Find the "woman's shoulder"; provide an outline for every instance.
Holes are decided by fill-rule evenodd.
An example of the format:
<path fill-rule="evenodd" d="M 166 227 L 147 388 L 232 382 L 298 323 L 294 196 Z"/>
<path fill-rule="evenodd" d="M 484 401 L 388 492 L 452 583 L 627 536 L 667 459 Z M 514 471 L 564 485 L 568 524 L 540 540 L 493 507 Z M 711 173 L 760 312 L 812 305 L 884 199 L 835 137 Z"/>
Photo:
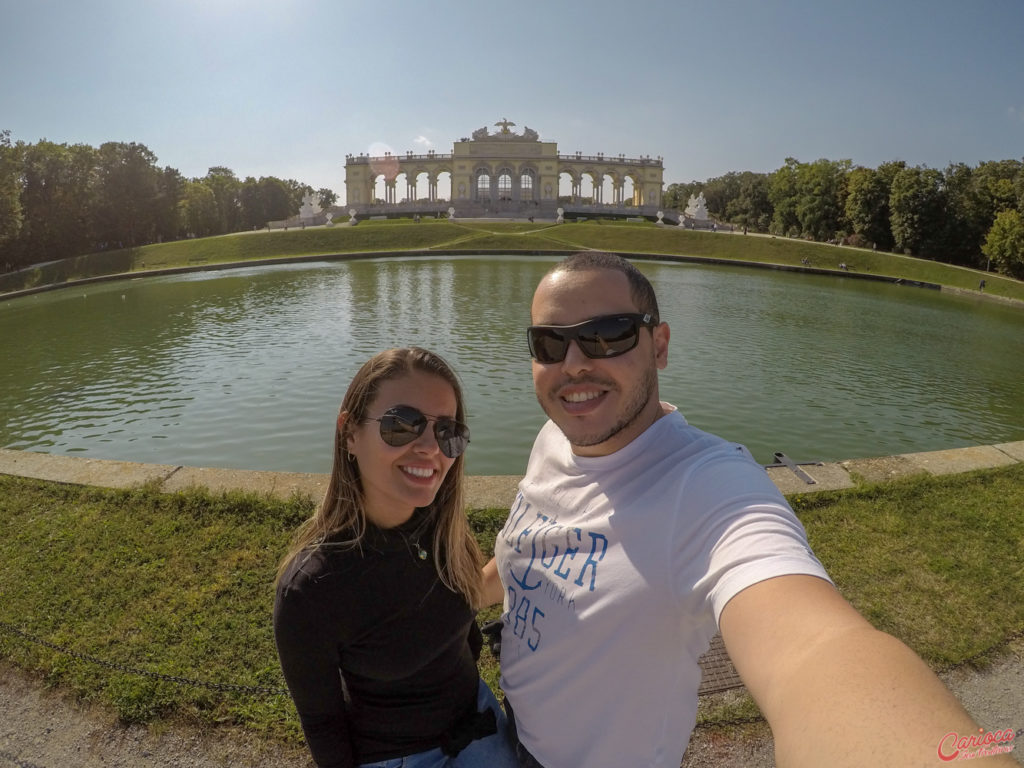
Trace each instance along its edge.
<path fill-rule="evenodd" d="M 327 541 L 310 547 L 296 553 L 280 578 L 279 589 L 313 592 L 336 589 L 364 562 L 366 554 L 359 545 Z"/>

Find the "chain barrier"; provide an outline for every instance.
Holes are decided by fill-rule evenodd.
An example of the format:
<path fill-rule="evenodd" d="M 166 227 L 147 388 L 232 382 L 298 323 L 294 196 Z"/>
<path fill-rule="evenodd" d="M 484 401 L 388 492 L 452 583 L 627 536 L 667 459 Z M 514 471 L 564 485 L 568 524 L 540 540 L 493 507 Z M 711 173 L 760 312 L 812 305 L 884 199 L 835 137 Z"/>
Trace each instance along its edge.
<path fill-rule="evenodd" d="M 717 720 L 713 722 L 701 722 L 694 725 L 694 732 L 706 729 L 716 729 L 756 723 L 765 723 L 766 721 L 762 715 L 752 715 L 750 716 L 741 717 L 728 720 Z"/>
<path fill-rule="evenodd" d="M 133 668 L 126 665 L 107 661 L 46 640 L 16 627 L 6 622 L 0 621 L 0 629 L 30 642 L 80 660 L 114 670 L 173 683 L 222 691 L 229 691 L 255 694 L 288 695 L 288 690 L 276 688 L 209 682 Z M 6 761 L 19 768 L 46 768 L 38 764 L 24 760 L 5 750 L 0 750 L 0 763 Z"/>
<path fill-rule="evenodd" d="M 208 682 L 132 668 L 125 665 L 106 661 L 45 640 L 22 630 L 6 622 L 0 621 L 0 629 L 33 643 L 46 647 L 77 659 L 119 671 L 174 683 L 223 691 L 229 691 L 275 695 L 290 695 L 286 689 Z M 763 716 L 756 715 L 729 720 L 696 724 L 693 730 L 765 722 Z M 0 760 L 5 760 L 20 768 L 45 768 L 37 764 L 22 760 L 4 750 L 0 750 Z M 991 653 L 995 649 L 990 649 L 948 667 L 941 671 L 946 672 L 962 667 Z M 1012 634 L 996 647 L 1004 647 L 1024 635 L 1024 631 Z"/>
<path fill-rule="evenodd" d="M 280 695 L 289 695 L 287 689 L 210 682 L 138 669 L 121 664 L 107 661 L 48 641 L 24 631 L 6 622 L 0 621 L 0 629 L 33 643 L 83 661 L 126 673 L 179 684 L 216 690 L 257 694 Z"/>
<path fill-rule="evenodd" d="M 979 652 L 958 662 L 939 667 L 936 671 L 941 674 L 957 670 L 969 665 L 973 665 L 996 654 L 1005 649 L 1011 644 L 1024 637 L 1024 630 L 1012 633 L 995 645 L 985 650 Z"/>

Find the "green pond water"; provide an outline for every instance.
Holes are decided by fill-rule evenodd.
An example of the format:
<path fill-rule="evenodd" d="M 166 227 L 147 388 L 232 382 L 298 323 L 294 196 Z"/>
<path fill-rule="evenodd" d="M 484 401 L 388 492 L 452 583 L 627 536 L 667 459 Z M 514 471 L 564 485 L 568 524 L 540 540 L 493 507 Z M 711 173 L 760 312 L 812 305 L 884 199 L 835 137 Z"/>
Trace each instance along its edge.
<path fill-rule="evenodd" d="M 343 392 L 358 366 L 379 349 L 415 344 L 434 350 L 452 362 L 464 384 L 473 436 L 466 463 L 471 474 L 521 474 L 534 436 L 544 417 L 534 397 L 524 331 L 533 289 L 553 259 L 510 257 L 477 258 L 421 257 L 298 264 L 140 279 L 76 287 L 0 302 L 0 446 L 87 457 L 186 465 L 311 472 L 329 471 L 334 420 Z M 779 450 L 796 460 L 835 460 L 1024 440 L 1024 310 L 908 286 L 769 270 L 638 261 L 658 292 L 662 315 L 672 328 L 668 370 L 661 372 L 661 397 L 677 405 L 692 424 L 746 444 L 764 464 Z"/>

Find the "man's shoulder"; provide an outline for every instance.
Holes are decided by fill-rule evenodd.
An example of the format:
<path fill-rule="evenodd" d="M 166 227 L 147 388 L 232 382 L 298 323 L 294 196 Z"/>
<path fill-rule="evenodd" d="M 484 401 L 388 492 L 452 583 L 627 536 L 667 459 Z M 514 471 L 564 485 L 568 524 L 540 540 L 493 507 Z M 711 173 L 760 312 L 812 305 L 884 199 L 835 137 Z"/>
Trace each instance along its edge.
<path fill-rule="evenodd" d="M 731 441 L 721 436 L 701 429 L 688 422 L 678 410 L 673 409 L 655 423 L 645 436 L 649 442 L 648 448 L 656 448 L 680 458 L 699 458 L 708 459 L 732 457 L 738 455 L 752 459 L 751 455 L 743 445 Z"/>

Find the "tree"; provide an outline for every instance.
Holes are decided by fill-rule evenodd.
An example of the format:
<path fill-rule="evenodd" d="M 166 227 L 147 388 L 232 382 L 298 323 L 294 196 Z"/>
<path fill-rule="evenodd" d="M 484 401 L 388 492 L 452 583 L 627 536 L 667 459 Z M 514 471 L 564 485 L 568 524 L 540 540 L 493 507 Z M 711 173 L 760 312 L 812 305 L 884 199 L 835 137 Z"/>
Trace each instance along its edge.
<path fill-rule="evenodd" d="M 878 170 L 860 167 L 852 169 L 847 178 L 847 197 L 845 203 L 845 215 L 852 231 L 867 243 L 872 244 L 880 250 L 889 251 L 893 246 L 893 239 L 890 227 L 889 199 L 891 192 L 891 180 L 895 172 L 888 174 L 881 165 Z"/>
<path fill-rule="evenodd" d="M 156 237 L 158 241 L 164 241 L 177 239 L 185 234 L 185 223 L 182 214 L 181 202 L 184 198 L 187 182 L 178 170 L 170 167 L 165 167 L 157 179 L 157 193 L 155 201 L 155 213 Z"/>
<path fill-rule="evenodd" d="M 998 213 L 982 247 L 982 252 L 990 259 L 999 272 L 1018 279 L 1024 278 L 1024 219 L 1016 209 L 1010 209 Z"/>
<path fill-rule="evenodd" d="M 973 172 L 978 197 L 985 210 L 986 217 L 992 222 L 998 212 L 1016 208 L 1020 210 L 1024 209 L 1024 199 L 1018 199 L 1018 183 L 1024 184 L 1024 163 L 1015 160 L 981 162 Z M 1024 192 L 1024 186 L 1020 186 L 1020 191 Z"/>
<path fill-rule="evenodd" d="M 1013 183 L 1015 193 L 1017 201 L 1017 210 L 1024 214 L 1024 167 L 1017 174 Z"/>
<path fill-rule="evenodd" d="M 90 249 L 94 241 L 94 196 L 96 151 L 87 145 L 56 144 L 44 140 L 32 145 L 23 145 L 20 152 L 21 168 L 20 204 L 23 220 L 17 249 L 22 262 L 31 263 L 73 256 Z"/>
<path fill-rule="evenodd" d="M 934 255 L 950 262 L 968 266 L 980 266 L 981 260 L 980 248 L 986 233 L 991 226 L 994 215 L 991 202 L 984 190 L 984 180 L 965 163 L 950 164 L 944 173 L 945 209 L 944 223 L 946 231 L 941 244 L 942 252 Z"/>
<path fill-rule="evenodd" d="M 665 208 L 683 211 L 687 206 L 690 197 L 699 195 L 705 184 L 695 181 L 688 184 L 680 183 L 673 183 L 669 185 L 662 197 L 662 201 Z"/>
<path fill-rule="evenodd" d="M 845 180 L 851 164 L 850 160 L 832 161 L 821 159 L 813 163 L 797 165 L 796 174 L 796 200 L 795 213 L 803 235 L 821 241 L 832 240 L 844 226 L 844 205 L 846 194 Z"/>
<path fill-rule="evenodd" d="M 231 169 L 221 166 L 210 168 L 206 176 L 201 181 L 209 187 L 213 193 L 217 212 L 217 223 L 212 234 L 223 234 L 239 230 L 241 221 L 240 194 L 241 184 Z"/>
<path fill-rule="evenodd" d="M 243 229 L 248 230 L 263 228 L 269 219 L 266 215 L 266 208 L 260 184 L 255 178 L 250 176 L 242 182 L 239 191 L 239 201 L 241 209 L 240 218 Z"/>
<path fill-rule="evenodd" d="M 217 205 L 213 190 L 201 181 L 193 180 L 185 183 L 184 195 L 181 203 L 182 217 L 188 233 L 195 237 L 206 237 L 215 233 L 219 224 L 219 219 Z"/>
<path fill-rule="evenodd" d="M 722 176 L 709 179 L 705 184 L 703 190 L 709 213 L 715 218 L 724 220 L 729 202 L 739 196 L 741 183 L 740 174 L 733 171 Z"/>
<path fill-rule="evenodd" d="M 799 162 L 794 158 L 786 158 L 785 165 L 773 172 L 769 178 L 769 199 L 773 207 L 773 215 L 770 231 L 784 236 L 798 236 L 801 232 L 799 219 L 797 214 L 798 196 L 798 177 Z"/>
<path fill-rule="evenodd" d="M 727 220 L 735 224 L 763 232 L 768 231 L 772 219 L 773 209 L 770 199 L 770 183 L 767 175 L 749 172 L 745 172 L 740 175 L 740 182 L 737 195 L 726 204 L 725 215 Z"/>
<path fill-rule="evenodd" d="M 934 258 L 937 252 L 942 253 L 942 238 L 946 232 L 944 223 L 945 197 L 942 172 L 922 166 L 901 169 L 894 177 L 889 202 L 891 214 L 890 223 L 896 249 L 904 253 Z"/>
<path fill-rule="evenodd" d="M 289 203 L 288 212 L 280 218 L 289 218 L 297 215 L 301 207 L 304 196 L 312 191 L 312 187 L 301 183 L 292 179 L 283 180 L 284 187 L 288 190 Z"/>
<path fill-rule="evenodd" d="M 319 203 L 322 209 L 326 210 L 335 205 L 337 198 L 337 194 L 332 190 L 328 188 L 322 188 L 316 192 L 319 199 Z"/>
<path fill-rule="evenodd" d="M 10 138 L 10 130 L 0 131 L 0 253 L 4 254 L 0 268 L 1 270 L 14 265 L 9 248 L 20 232 L 23 220 L 20 196 L 20 177 L 22 144 L 12 145 Z"/>
<path fill-rule="evenodd" d="M 97 198 L 96 196 L 98 237 L 108 247 L 129 247 L 154 241 L 159 170 L 156 166 L 156 156 L 142 144 L 109 142 L 100 146 L 99 151 Z"/>

